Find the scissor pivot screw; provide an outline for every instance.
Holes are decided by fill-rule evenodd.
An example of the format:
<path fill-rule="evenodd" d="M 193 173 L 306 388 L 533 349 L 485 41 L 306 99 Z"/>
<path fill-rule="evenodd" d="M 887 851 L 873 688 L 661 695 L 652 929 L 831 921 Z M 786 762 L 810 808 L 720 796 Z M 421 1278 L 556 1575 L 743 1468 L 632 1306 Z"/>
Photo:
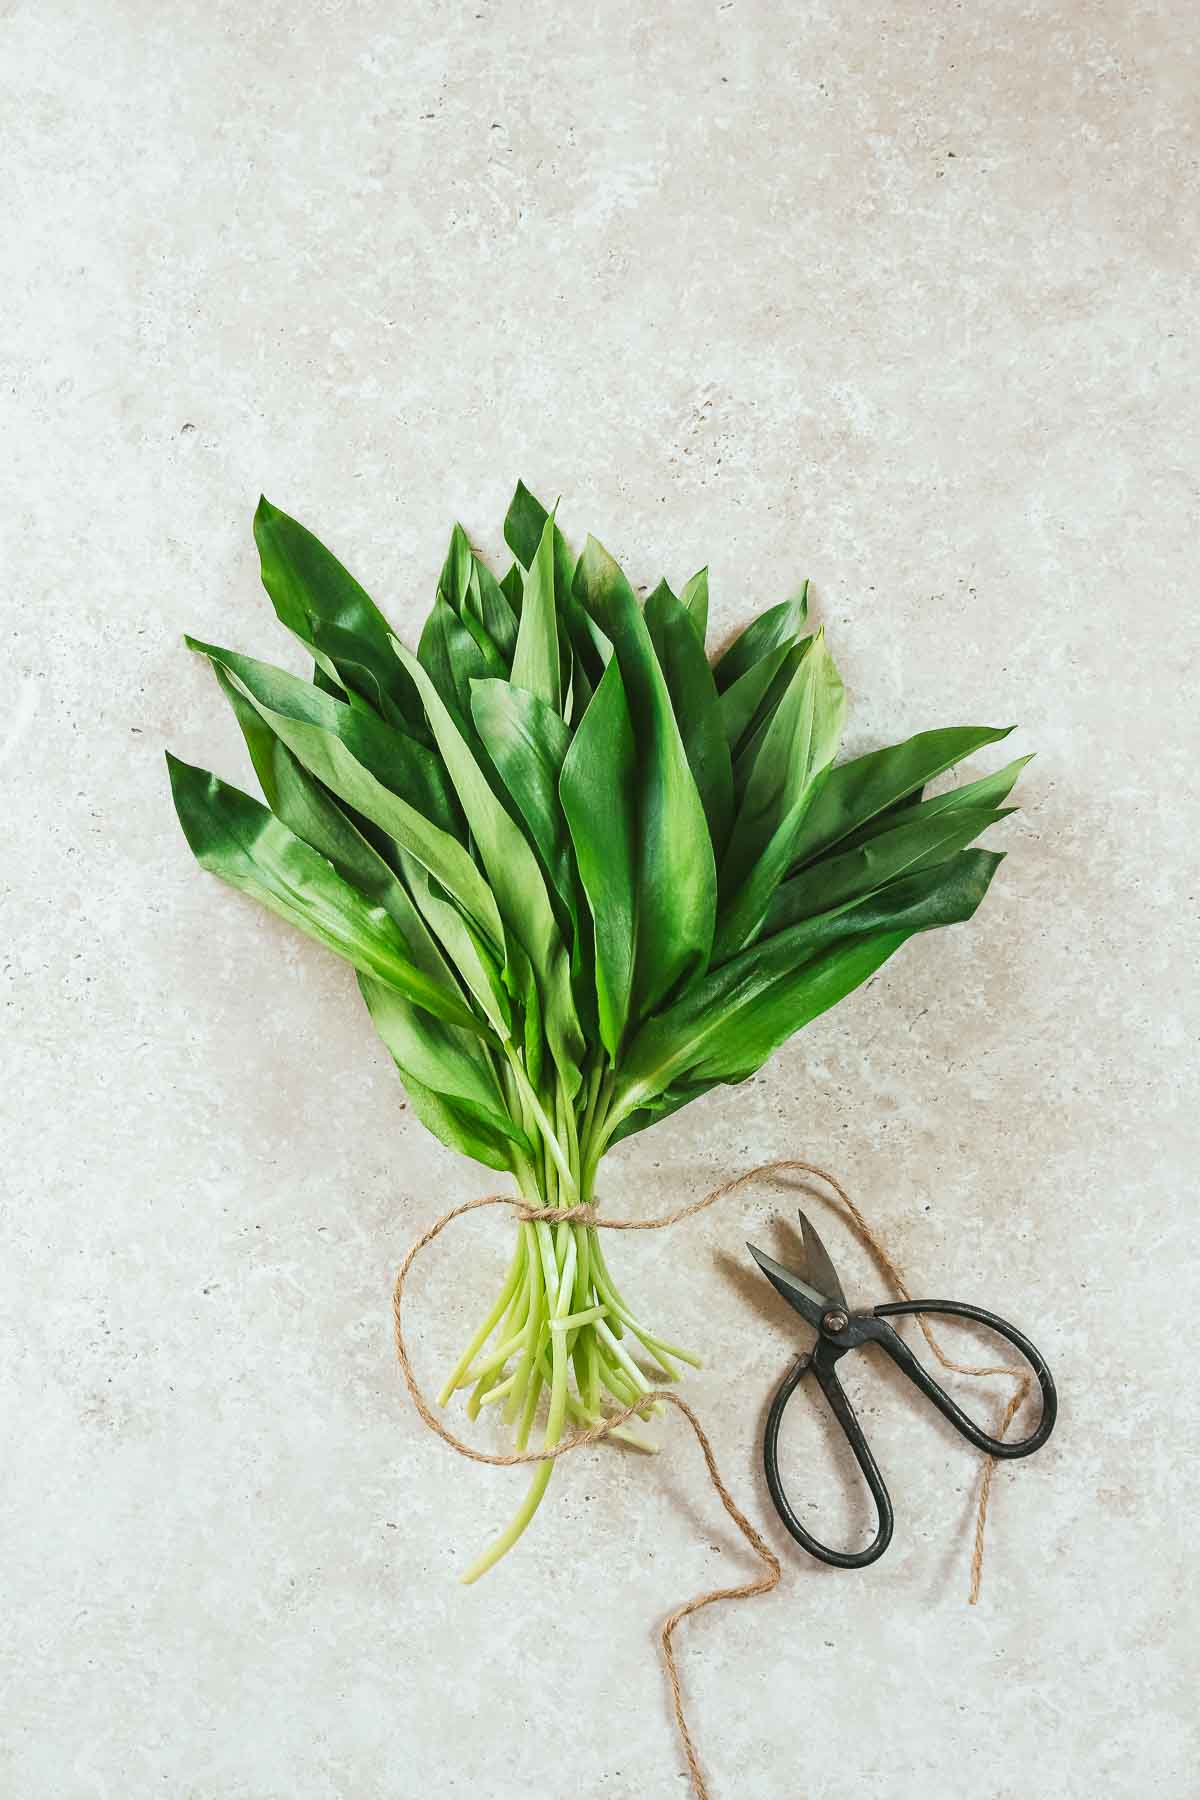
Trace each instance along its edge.
<path fill-rule="evenodd" d="M 832 1309 L 823 1315 L 821 1323 L 824 1331 L 831 1334 L 839 1334 L 847 1329 L 849 1321 L 847 1313 L 839 1309 Z"/>

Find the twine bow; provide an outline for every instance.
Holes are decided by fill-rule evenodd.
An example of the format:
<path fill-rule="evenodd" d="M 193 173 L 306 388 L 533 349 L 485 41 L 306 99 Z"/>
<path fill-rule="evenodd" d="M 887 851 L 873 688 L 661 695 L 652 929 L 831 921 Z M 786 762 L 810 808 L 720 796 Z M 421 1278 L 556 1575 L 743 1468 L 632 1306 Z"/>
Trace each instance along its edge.
<path fill-rule="evenodd" d="M 763 1566 L 764 1572 L 753 1582 L 705 1591 L 673 1611 L 661 1626 L 660 1639 L 679 1735 L 696 1800 L 710 1799 L 687 1718 L 673 1642 L 675 1632 L 685 1618 L 718 1601 L 740 1599 L 772 1591 L 782 1578 L 779 1559 L 733 1498 L 720 1473 L 709 1438 L 692 1408 L 674 1391 L 658 1387 L 640 1395 L 635 1403 L 607 1416 L 603 1422 L 542 1449 L 510 1453 L 484 1452 L 454 1435 L 434 1413 L 417 1383 L 402 1330 L 401 1313 L 404 1285 L 416 1257 L 456 1219 L 469 1212 L 492 1205 L 511 1205 L 521 1221 L 581 1222 L 600 1230 L 660 1230 L 681 1222 L 764 1176 L 799 1172 L 825 1183 L 901 1299 L 913 1298 L 901 1271 L 838 1180 L 821 1167 L 796 1158 L 767 1162 L 715 1188 L 700 1199 L 658 1218 L 635 1220 L 606 1217 L 587 1203 L 568 1208 L 533 1208 L 512 1195 L 489 1194 L 461 1204 L 444 1213 L 411 1245 L 396 1276 L 392 1301 L 396 1354 L 408 1392 L 424 1424 L 452 1449 L 476 1463 L 511 1466 L 552 1460 L 601 1441 L 656 1399 L 675 1407 L 687 1420 L 699 1444 L 711 1482 L 727 1514 Z M 973 1377 L 1005 1375 L 1014 1381 L 1015 1389 L 1001 1416 L 995 1436 L 1004 1439 L 1032 1384 L 1031 1374 L 1007 1364 L 980 1366 L 960 1364 L 945 1352 L 923 1316 L 917 1318 L 931 1353 L 945 1370 Z M 986 1457 L 980 1486 L 971 1563 L 969 1604 L 977 1604 L 981 1585 L 986 1525 L 996 1459 Z"/>

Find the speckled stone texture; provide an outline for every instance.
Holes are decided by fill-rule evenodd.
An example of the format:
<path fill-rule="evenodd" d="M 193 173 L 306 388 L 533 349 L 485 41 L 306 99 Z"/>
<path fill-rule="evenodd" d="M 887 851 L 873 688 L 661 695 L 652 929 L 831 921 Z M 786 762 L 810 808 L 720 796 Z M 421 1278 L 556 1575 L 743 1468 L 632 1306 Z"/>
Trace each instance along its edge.
<path fill-rule="evenodd" d="M 422 1133 L 339 965 L 195 869 L 170 811 L 163 746 L 243 779 L 239 737 L 207 670 L 180 647 L 184 629 L 299 666 L 259 589 L 249 520 L 260 488 L 323 534 L 413 639 L 455 515 L 490 552 L 516 476 L 552 498 L 576 542 L 591 528 L 642 585 L 710 563 L 719 636 L 807 575 L 849 688 L 852 751 L 937 723 L 1018 720 L 1010 753 L 1035 749 L 1019 816 L 993 835 L 1011 854 L 975 924 L 917 941 L 743 1090 L 720 1092 L 614 1154 L 602 1190 L 611 1209 L 667 1210 L 760 1159 L 799 1153 L 836 1167 L 920 1289 L 984 1302 L 1028 1328 L 1059 1375 L 1063 1418 L 1045 1453 L 998 1476 L 982 1605 L 964 1605 L 978 1459 L 874 1362 L 851 1382 L 897 1503 L 895 1547 L 865 1575 L 818 1569 L 775 1526 L 757 1464 L 765 1401 L 799 1336 L 746 1264 L 744 1238 L 773 1243 L 800 1196 L 767 1183 L 671 1234 L 613 1245 L 621 1276 L 646 1313 L 711 1354 L 688 1386 L 733 1484 L 786 1559 L 777 1593 L 688 1623 L 680 1654 L 715 1800 L 1189 1800 L 1200 1791 L 1195 1730 L 1195 960 L 1196 35 L 1185 0 L 887 6 L 436 4 L 4 3 L 3 304 L 5 1205 L 1 1351 L 8 1445 L 0 1502 L 5 1597 L 0 1792 L 14 1800 L 672 1799 L 688 1792 L 653 1636 L 670 1606 L 751 1570 L 679 1422 L 667 1420 L 657 1462 L 598 1448 L 565 1465 L 521 1549 L 473 1590 L 454 1578 L 514 1506 L 523 1477 L 457 1462 L 415 1420 L 391 1361 L 388 1283 L 408 1240 L 442 1208 L 493 1183 Z M 491 1296 L 511 1226 L 496 1213 L 460 1225 L 413 1278 L 413 1352 L 432 1383 Z M 848 1538 L 867 1521 L 814 1409 L 788 1436 L 793 1479 Z M 865 1257 L 826 1209 L 813 1211 L 860 1299 L 884 1297 Z"/>

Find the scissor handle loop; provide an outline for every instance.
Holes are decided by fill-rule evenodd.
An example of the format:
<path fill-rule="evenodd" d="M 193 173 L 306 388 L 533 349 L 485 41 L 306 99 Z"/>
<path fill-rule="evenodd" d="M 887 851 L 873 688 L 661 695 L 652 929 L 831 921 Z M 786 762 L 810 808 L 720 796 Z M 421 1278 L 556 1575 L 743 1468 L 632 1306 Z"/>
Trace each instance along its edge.
<path fill-rule="evenodd" d="M 796 1360 L 773 1397 L 764 1432 L 764 1470 L 773 1503 L 789 1533 L 807 1552 L 828 1565 L 845 1568 L 864 1568 L 882 1556 L 891 1541 L 894 1519 L 892 1504 L 877 1463 L 837 1375 L 835 1365 L 851 1344 L 821 1335 L 812 1354 Z M 849 1328 L 856 1342 L 876 1342 L 962 1436 L 987 1455 L 1010 1460 L 1030 1455 L 1048 1440 L 1057 1418 L 1057 1391 L 1046 1361 L 1028 1338 L 1008 1322 L 978 1306 L 942 1300 L 909 1300 L 880 1305 L 870 1314 L 854 1314 Z M 878 1516 L 876 1536 L 863 1551 L 840 1551 L 823 1544 L 799 1521 L 784 1490 L 778 1466 L 778 1437 L 783 1415 L 801 1380 L 811 1370 L 844 1434 L 874 1500 Z M 888 1317 L 928 1313 L 960 1317 L 982 1324 L 1014 1346 L 1027 1361 L 1041 1388 L 1042 1410 L 1038 1424 L 1030 1436 L 1016 1442 L 995 1438 L 978 1426 L 939 1385 L 888 1321 Z"/>
<path fill-rule="evenodd" d="M 794 1539 L 814 1557 L 834 1567 L 863 1568 L 881 1557 L 890 1543 L 895 1519 L 889 1495 L 876 1462 L 833 1367 L 833 1359 L 822 1355 L 823 1344 L 819 1342 L 813 1356 L 798 1358 L 776 1392 L 769 1411 L 764 1436 L 764 1469 L 770 1494 L 780 1518 Z M 840 1551 L 820 1543 L 798 1519 L 784 1491 L 778 1465 L 778 1436 L 783 1414 L 804 1375 L 811 1367 L 844 1433 L 875 1502 L 878 1516 L 877 1534 L 871 1544 L 861 1551 Z"/>
<path fill-rule="evenodd" d="M 941 1300 L 907 1300 L 880 1305 L 874 1309 L 874 1317 L 881 1322 L 892 1316 L 936 1313 L 966 1318 L 983 1325 L 1014 1346 L 1028 1362 L 1041 1389 L 1042 1411 L 1037 1426 L 1027 1438 L 1014 1442 L 996 1438 L 986 1432 L 946 1393 L 893 1328 L 885 1324 L 876 1340 L 902 1371 L 966 1439 L 989 1456 L 1001 1459 L 1015 1459 L 1030 1455 L 1044 1445 L 1055 1426 L 1058 1404 L 1055 1384 L 1047 1364 L 1033 1343 L 1011 1324 L 987 1310 L 964 1303 Z"/>

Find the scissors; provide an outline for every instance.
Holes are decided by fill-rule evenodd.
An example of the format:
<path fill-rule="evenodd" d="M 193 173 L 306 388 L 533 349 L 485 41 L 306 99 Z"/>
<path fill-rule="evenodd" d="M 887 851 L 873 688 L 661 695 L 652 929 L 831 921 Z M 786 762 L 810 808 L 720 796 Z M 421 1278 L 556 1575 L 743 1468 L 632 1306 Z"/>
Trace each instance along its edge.
<path fill-rule="evenodd" d="M 802 1278 L 751 1244 L 747 1245 L 759 1268 L 789 1305 L 819 1334 L 813 1352 L 797 1360 L 780 1385 L 769 1412 L 764 1439 L 764 1470 L 774 1505 L 792 1537 L 815 1558 L 841 1568 L 862 1568 L 882 1557 L 892 1538 L 894 1517 L 891 1501 L 877 1464 L 838 1377 L 835 1366 L 850 1350 L 876 1343 L 965 1439 L 992 1457 L 1010 1459 L 1028 1456 L 1046 1444 L 1057 1417 L 1057 1393 L 1051 1373 L 1036 1347 L 1017 1328 L 980 1307 L 944 1300 L 905 1300 L 851 1312 L 832 1261 L 813 1226 L 802 1210 L 799 1214 L 806 1262 Z M 879 1522 L 874 1542 L 860 1551 L 840 1551 L 821 1544 L 798 1519 L 783 1489 L 776 1455 L 782 1414 L 804 1375 L 811 1368 L 846 1438 L 875 1502 Z M 1013 1344 L 1030 1364 L 1041 1388 L 1042 1415 L 1033 1433 L 1017 1443 L 992 1438 L 970 1419 L 929 1374 L 888 1320 L 896 1315 L 946 1314 L 979 1322 Z"/>

